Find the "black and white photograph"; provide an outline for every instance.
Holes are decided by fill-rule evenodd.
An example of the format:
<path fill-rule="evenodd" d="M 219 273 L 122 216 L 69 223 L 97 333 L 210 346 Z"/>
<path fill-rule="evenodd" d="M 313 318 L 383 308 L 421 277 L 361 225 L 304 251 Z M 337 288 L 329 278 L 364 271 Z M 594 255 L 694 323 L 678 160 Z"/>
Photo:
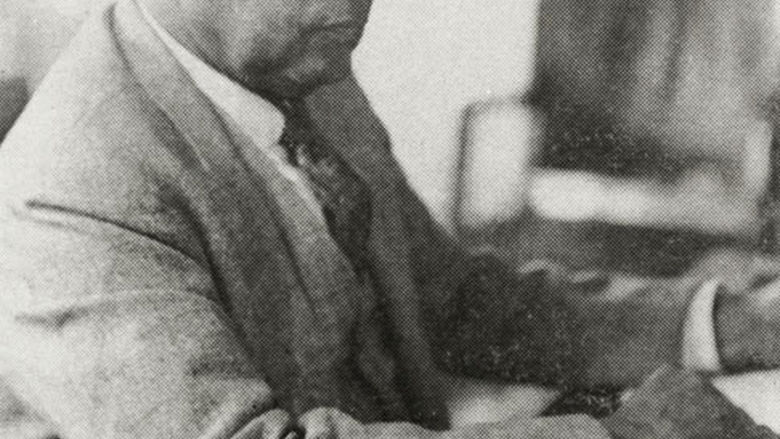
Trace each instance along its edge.
<path fill-rule="evenodd" d="M 780 0 L 0 0 L 0 439 L 780 439 Z"/>

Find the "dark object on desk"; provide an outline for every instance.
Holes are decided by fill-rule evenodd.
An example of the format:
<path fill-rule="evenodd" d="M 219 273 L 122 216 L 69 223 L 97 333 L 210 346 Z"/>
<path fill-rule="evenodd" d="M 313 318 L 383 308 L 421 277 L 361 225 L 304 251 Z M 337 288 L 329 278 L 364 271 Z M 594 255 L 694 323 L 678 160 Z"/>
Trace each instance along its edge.
<path fill-rule="evenodd" d="M 638 439 L 643 438 L 666 439 L 770 439 L 779 437 L 765 427 L 756 425 L 745 412 L 729 403 L 723 395 L 710 383 L 695 373 L 664 367 L 653 375 L 639 388 L 624 398 L 617 412 L 601 421 L 614 439 Z"/>
<path fill-rule="evenodd" d="M 623 393 L 622 391 L 610 389 L 595 389 L 591 390 L 578 390 L 567 393 L 562 396 L 549 407 L 545 411 L 542 416 L 558 416 L 574 414 L 586 414 L 598 419 L 604 418 L 616 412 L 620 406 L 620 400 Z"/>

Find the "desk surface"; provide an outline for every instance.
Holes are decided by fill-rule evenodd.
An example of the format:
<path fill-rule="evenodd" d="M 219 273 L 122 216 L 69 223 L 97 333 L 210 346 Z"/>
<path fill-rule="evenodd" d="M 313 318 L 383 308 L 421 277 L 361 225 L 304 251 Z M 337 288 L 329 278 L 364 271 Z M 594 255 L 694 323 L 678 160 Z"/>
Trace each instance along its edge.
<path fill-rule="evenodd" d="M 450 395 L 449 408 L 452 414 L 452 424 L 456 427 L 477 423 L 498 421 L 513 416 L 535 417 L 540 415 L 562 394 L 554 389 L 528 385 L 504 385 L 476 380 L 451 378 L 450 387 L 456 390 Z M 755 422 L 768 427 L 780 434 L 780 370 L 741 375 L 716 377 L 713 381 L 714 385 L 733 403 L 747 412 Z"/>

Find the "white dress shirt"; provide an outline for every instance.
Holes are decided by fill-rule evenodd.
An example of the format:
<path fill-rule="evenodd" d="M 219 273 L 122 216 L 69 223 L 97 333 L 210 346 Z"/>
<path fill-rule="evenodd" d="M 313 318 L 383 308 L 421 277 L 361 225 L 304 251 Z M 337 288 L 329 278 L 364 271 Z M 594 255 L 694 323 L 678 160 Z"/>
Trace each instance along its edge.
<path fill-rule="evenodd" d="M 278 171 L 291 182 L 315 216 L 325 223 L 320 204 L 317 200 L 304 174 L 287 160 L 287 153 L 279 143 L 285 124 L 285 118 L 278 108 L 257 94 L 252 92 L 215 69 L 200 59 L 183 46 L 157 22 L 139 1 L 140 7 L 145 18 L 201 92 L 205 94 L 212 103 L 229 116 L 260 150 L 275 163 Z"/>

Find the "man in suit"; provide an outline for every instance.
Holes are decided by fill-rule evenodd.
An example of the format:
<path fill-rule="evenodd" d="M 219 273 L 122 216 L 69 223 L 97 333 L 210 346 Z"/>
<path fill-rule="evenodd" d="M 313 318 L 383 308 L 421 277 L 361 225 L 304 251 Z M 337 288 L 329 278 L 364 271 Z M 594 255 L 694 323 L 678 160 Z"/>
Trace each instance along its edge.
<path fill-rule="evenodd" d="M 771 342 L 745 343 L 753 335 L 730 330 L 747 326 L 765 338 L 775 328 L 744 295 L 718 296 L 718 283 L 693 281 L 627 285 L 580 282 L 531 269 L 519 276 L 489 257 L 468 257 L 432 221 L 390 154 L 388 138 L 350 74 L 349 58 L 368 16 L 371 0 L 119 0 L 96 12 L 51 70 L 0 150 L 0 285 L 0 330 L 7 335 L 0 347 L 0 370 L 17 394 L 64 438 L 127 437 L 139 438 L 360 437 L 448 438 L 453 437 L 768 437 L 695 375 L 667 369 L 656 374 L 603 423 L 587 417 L 515 420 L 458 431 L 448 431 L 447 395 L 440 370 L 567 387 L 636 386 L 665 362 L 715 373 L 737 363 L 742 367 L 772 367 L 780 356 Z"/>

